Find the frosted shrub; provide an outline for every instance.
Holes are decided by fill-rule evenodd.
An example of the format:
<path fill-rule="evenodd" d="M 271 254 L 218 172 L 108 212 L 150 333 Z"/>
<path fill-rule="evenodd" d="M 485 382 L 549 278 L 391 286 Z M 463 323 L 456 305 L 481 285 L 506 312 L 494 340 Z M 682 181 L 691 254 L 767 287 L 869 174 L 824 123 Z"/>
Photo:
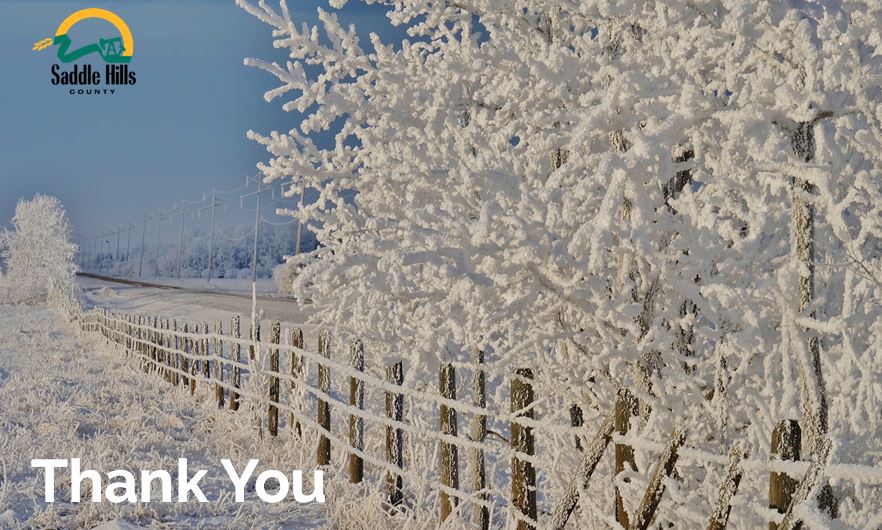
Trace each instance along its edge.
<path fill-rule="evenodd" d="M 372 34 L 367 44 L 332 11 L 319 10 L 317 24 L 303 21 L 283 2 L 237 2 L 272 28 L 276 47 L 288 51 L 289 62 L 245 61 L 279 78 L 280 85 L 265 95 L 306 116 L 287 133 L 251 134 L 273 157 L 260 167 L 268 182 L 281 181 L 291 197 L 304 185 L 319 190 L 321 199 L 290 214 L 311 224 L 323 249 L 291 282 L 298 299 L 312 301 L 317 325 L 350 329 L 380 363 L 404 358 L 409 386 L 437 380 L 438 362 L 467 362 L 475 348 L 487 352 L 488 365 L 500 378 L 523 366 L 536 369 L 537 414 L 551 430 L 567 423 L 570 403 L 581 407 L 587 425 L 596 425 L 611 407 L 617 388 L 629 388 L 642 403 L 630 436 L 663 440 L 674 425 L 687 426 L 691 442 L 725 455 L 733 439 L 744 440 L 749 454 L 767 454 L 771 429 L 782 419 L 797 418 L 803 426 L 806 458 L 829 436 L 835 440 L 837 459 L 868 461 L 882 434 L 880 376 L 882 297 L 882 148 L 879 99 L 882 71 L 877 53 L 882 13 L 875 2 L 697 2 L 524 0 L 363 2 L 385 6 L 391 22 L 408 29 L 406 41 L 393 45 Z M 678 504 L 709 504 L 714 487 L 685 472 Z M 549 472 L 553 485 L 566 481 L 571 437 L 560 437 L 539 450 L 562 460 Z M 742 529 L 767 524 L 744 508 L 732 515 Z M 852 510 L 848 523 L 866 526 L 873 510 Z M 314 135 L 335 132 L 335 145 L 321 147 Z M 879 492 L 858 491 L 859 503 L 879 502 Z M 489 401 L 501 406 L 507 398 L 502 383 Z M 685 522 L 673 512 L 659 516 L 681 529 Z M 652 455 L 637 454 L 638 469 L 646 471 Z M 761 497 L 762 486 L 746 494 Z"/>

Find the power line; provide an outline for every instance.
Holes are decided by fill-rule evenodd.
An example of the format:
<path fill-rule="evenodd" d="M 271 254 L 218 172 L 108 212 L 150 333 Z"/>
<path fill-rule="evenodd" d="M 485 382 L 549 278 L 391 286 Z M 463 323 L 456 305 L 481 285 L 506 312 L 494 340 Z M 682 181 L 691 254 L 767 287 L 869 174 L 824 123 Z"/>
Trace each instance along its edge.
<path fill-rule="evenodd" d="M 114 266 L 118 262 L 130 260 L 132 232 L 139 225 L 142 230 L 138 261 L 138 276 L 143 277 L 144 258 L 147 251 L 147 230 L 150 222 L 156 222 L 156 232 L 154 264 L 154 276 L 159 277 L 159 268 L 162 220 L 172 222 L 176 216 L 181 216 L 180 220 L 176 277 L 180 279 L 182 271 L 185 226 L 186 216 L 196 214 L 201 219 L 203 211 L 211 210 L 209 234 L 206 284 L 212 280 L 215 252 L 215 235 L 227 241 L 237 243 L 249 237 L 254 237 L 252 252 L 252 282 L 256 284 L 257 266 L 257 253 L 261 222 L 273 226 L 285 226 L 298 223 L 295 244 L 295 255 L 300 252 L 302 226 L 298 219 L 279 222 L 269 220 L 261 210 L 261 195 L 270 190 L 273 200 L 299 200 L 301 209 L 305 202 L 305 188 L 301 187 L 300 198 L 284 197 L 283 193 L 278 193 L 274 186 L 264 183 L 260 175 L 245 176 L 244 184 L 232 189 L 223 190 L 215 188 L 208 192 L 203 192 L 201 200 L 180 199 L 175 201 L 171 210 L 145 213 L 142 220 L 136 223 L 130 222 L 90 237 L 86 236 L 80 258 L 81 266 L 103 270 Z M 253 229 L 241 237 L 231 237 L 217 230 L 217 208 L 222 207 L 227 213 L 227 203 L 218 197 L 237 193 L 255 186 L 257 191 L 240 194 L 239 211 L 255 213 L 255 224 Z M 245 208 L 245 199 L 256 196 L 256 208 Z M 105 239 L 115 234 L 117 239 L 115 254 L 110 248 L 110 241 Z M 122 233 L 126 233 L 124 259 L 121 251 Z M 109 258 L 104 249 L 105 243 L 110 251 Z M 98 238 L 102 241 L 99 247 Z"/>

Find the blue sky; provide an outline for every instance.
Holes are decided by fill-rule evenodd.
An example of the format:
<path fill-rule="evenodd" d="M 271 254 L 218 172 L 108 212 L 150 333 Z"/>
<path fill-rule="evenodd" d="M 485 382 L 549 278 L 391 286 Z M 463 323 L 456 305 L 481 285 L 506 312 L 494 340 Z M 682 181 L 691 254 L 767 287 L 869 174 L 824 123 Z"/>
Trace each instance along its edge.
<path fill-rule="evenodd" d="M 265 103 L 262 93 L 276 86 L 269 74 L 243 65 L 244 57 L 284 60 L 286 56 L 272 47 L 271 29 L 227 0 L 130 0 L 104 1 L 0 0 L 0 227 L 8 222 L 18 198 L 43 193 L 58 196 L 67 208 L 76 232 L 91 233 L 130 221 L 138 221 L 146 211 L 171 208 L 173 200 L 199 198 L 205 190 L 236 188 L 269 154 L 245 137 L 247 131 L 290 130 L 298 125 L 298 116 L 281 110 L 280 101 Z M 111 9 L 126 21 L 134 34 L 135 54 L 130 67 L 137 72 L 137 85 L 122 88 L 113 96 L 71 96 L 65 88 L 50 84 L 55 48 L 33 53 L 31 45 L 42 38 L 52 37 L 59 23 L 73 11 L 92 6 Z M 352 0 L 341 15 L 344 21 L 355 22 L 364 36 L 373 30 L 388 40 L 401 40 L 402 33 L 389 25 L 381 10 L 363 6 Z M 112 25 L 92 19 L 73 28 L 92 38 L 97 35 L 116 36 Z M 304 20 L 315 21 L 315 6 L 327 7 L 328 0 L 297 0 L 288 2 Z"/>

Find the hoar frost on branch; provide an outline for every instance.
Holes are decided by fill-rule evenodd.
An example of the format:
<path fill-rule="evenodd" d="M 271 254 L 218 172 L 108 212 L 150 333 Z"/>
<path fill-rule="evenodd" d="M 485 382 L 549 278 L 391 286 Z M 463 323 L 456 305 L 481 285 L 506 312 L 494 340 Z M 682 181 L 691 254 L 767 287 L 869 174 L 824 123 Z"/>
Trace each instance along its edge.
<path fill-rule="evenodd" d="M 237 2 L 272 27 L 276 46 L 289 52 L 287 65 L 247 60 L 282 81 L 266 98 L 285 98 L 284 109 L 306 113 L 301 125 L 287 133 L 251 134 L 274 157 L 260 168 L 268 181 L 282 181 L 294 196 L 303 184 L 320 190 L 320 199 L 292 214 L 310 220 L 322 247 L 292 286 L 316 303 L 320 324 L 350 329 L 375 354 L 404 357 L 411 370 L 432 369 L 438 361 L 467 360 L 474 349 L 490 352 L 498 364 L 540 366 L 537 384 L 571 392 L 578 404 L 598 417 L 620 387 L 631 388 L 644 405 L 640 433 L 658 438 L 676 422 L 688 422 L 695 438 L 718 444 L 723 454 L 732 436 L 746 437 L 749 448 L 765 448 L 774 423 L 788 417 L 805 418 L 807 454 L 830 432 L 844 455 L 879 435 L 880 391 L 876 388 L 882 352 L 882 92 L 879 52 L 882 8 L 873 2 L 604 1 L 364 1 L 387 6 L 390 22 L 407 27 L 410 37 L 396 47 L 371 34 L 371 50 L 364 49 L 354 27 L 343 27 L 334 13 L 319 9 L 317 25 L 296 24 L 286 4 Z M 321 149 L 310 136 L 328 129 L 336 134 L 334 146 Z"/>

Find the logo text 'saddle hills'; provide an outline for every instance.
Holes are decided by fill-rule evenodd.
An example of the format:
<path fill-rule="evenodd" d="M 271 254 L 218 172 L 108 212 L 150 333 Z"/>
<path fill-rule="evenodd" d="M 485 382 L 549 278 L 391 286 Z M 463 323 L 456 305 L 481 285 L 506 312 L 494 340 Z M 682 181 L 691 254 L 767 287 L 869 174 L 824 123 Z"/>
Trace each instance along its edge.
<path fill-rule="evenodd" d="M 136 72 L 129 67 L 134 51 L 134 40 L 131 30 L 122 18 L 110 11 L 98 8 L 88 8 L 76 12 L 67 17 L 58 28 L 54 38 L 46 38 L 34 44 L 33 51 L 41 51 L 52 46 L 57 46 L 57 58 L 60 64 L 54 64 L 51 69 L 51 81 L 53 85 L 96 87 L 94 88 L 70 88 L 69 94 L 116 94 L 116 86 L 125 85 L 134 85 L 136 81 Z M 98 41 L 75 47 L 68 32 L 79 22 L 94 18 L 110 22 L 120 35 L 107 38 L 98 38 Z M 97 54 L 106 63 L 103 80 L 99 70 L 93 68 L 91 64 L 76 65 L 65 71 L 62 64 L 76 63 L 79 59 Z"/>

